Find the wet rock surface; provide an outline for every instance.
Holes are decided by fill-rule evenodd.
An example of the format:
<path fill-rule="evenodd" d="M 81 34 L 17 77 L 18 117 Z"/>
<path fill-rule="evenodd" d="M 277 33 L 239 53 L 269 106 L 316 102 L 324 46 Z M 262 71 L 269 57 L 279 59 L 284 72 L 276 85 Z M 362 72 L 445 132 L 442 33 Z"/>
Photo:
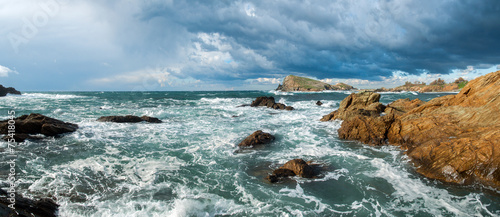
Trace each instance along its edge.
<path fill-rule="evenodd" d="M 273 141 L 275 138 L 274 136 L 268 133 L 266 133 L 260 130 L 256 131 L 247 137 L 241 142 L 237 145 L 240 147 L 244 147 L 248 148 L 257 146 L 258 145 L 264 145 L 269 143 Z"/>
<path fill-rule="evenodd" d="M 32 137 L 30 135 L 42 134 L 46 136 L 58 136 L 67 133 L 73 132 L 78 129 L 78 125 L 66 122 L 45 116 L 40 114 L 33 113 L 29 115 L 24 115 L 14 119 L 15 133 L 14 139 L 19 142 L 21 142 Z M 0 134 L 8 134 L 9 120 L 0 121 Z M 12 137 L 7 136 L 3 138 L 7 140 Z"/>
<path fill-rule="evenodd" d="M 262 96 L 257 98 L 253 101 L 250 106 L 253 107 L 264 106 L 270 108 L 282 110 L 293 110 L 294 108 L 290 106 L 287 106 L 281 103 L 276 103 L 274 97 L 270 97 Z"/>
<path fill-rule="evenodd" d="M 299 176 L 305 178 L 314 178 L 317 176 L 318 172 L 312 164 L 311 166 L 311 162 L 307 162 L 301 159 L 294 159 L 289 161 L 279 168 L 273 171 L 271 175 L 267 176 L 266 178 L 269 182 L 274 183 L 281 181 L 286 178 L 288 177 L 295 176 Z"/>

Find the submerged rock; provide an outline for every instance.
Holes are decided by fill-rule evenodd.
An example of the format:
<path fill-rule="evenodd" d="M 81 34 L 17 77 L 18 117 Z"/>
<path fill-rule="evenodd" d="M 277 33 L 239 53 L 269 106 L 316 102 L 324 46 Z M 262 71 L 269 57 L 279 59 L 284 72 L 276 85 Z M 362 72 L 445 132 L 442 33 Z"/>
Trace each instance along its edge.
<path fill-rule="evenodd" d="M 0 216 L 34 216 L 53 217 L 57 216 L 58 209 L 59 205 L 55 203 L 52 199 L 46 198 L 36 200 L 25 198 L 17 194 L 16 193 L 14 197 L 15 201 L 14 210 L 8 206 L 12 204 L 10 200 L 9 202 L 10 194 L 2 189 L 0 189 Z"/>
<path fill-rule="evenodd" d="M 345 117 L 341 127 L 338 131 L 341 138 L 361 141 L 368 144 L 375 145 L 389 144 L 401 146 L 417 168 L 417 172 L 427 177 L 453 183 L 464 184 L 477 182 L 500 190 L 500 152 L 495 151 L 500 141 L 500 70 L 475 79 L 471 81 L 456 95 L 450 95 L 436 98 L 425 103 L 419 100 L 399 100 L 389 104 L 385 110 L 386 116 L 378 116 L 354 115 Z"/>
<path fill-rule="evenodd" d="M 32 137 L 28 135 L 42 134 L 46 136 L 57 136 L 66 133 L 74 132 L 78 129 L 78 125 L 61 121 L 56 119 L 45 116 L 40 114 L 33 113 L 29 115 L 24 115 L 14 119 L 15 123 L 15 132 L 16 136 L 13 138 L 20 142 Z M 8 134 L 9 120 L 0 121 L 0 134 Z M 8 136 L 3 138 L 9 140 L 11 137 Z"/>
<path fill-rule="evenodd" d="M 283 166 L 273 171 L 273 173 L 265 178 L 272 183 L 278 182 L 284 179 L 285 178 L 292 176 L 299 176 L 305 178 L 313 178 L 317 175 L 316 174 L 314 167 L 313 167 L 303 160 L 301 159 L 293 159 L 284 164 Z"/>
<path fill-rule="evenodd" d="M 320 106 L 324 104 L 320 101 L 318 101 L 317 100 L 316 105 Z"/>
<path fill-rule="evenodd" d="M 126 123 L 136 123 L 144 121 L 146 122 L 153 123 L 161 123 L 163 122 L 159 119 L 154 117 L 144 116 L 140 117 L 131 115 L 128 115 L 124 116 L 103 116 L 97 119 L 97 121 L 103 122 L 107 122 Z"/>
<path fill-rule="evenodd" d="M 269 108 L 284 110 L 293 110 L 294 108 L 290 106 L 287 106 L 281 103 L 276 103 L 274 97 L 270 97 L 262 96 L 257 98 L 253 101 L 250 106 L 252 107 L 265 106 Z"/>
<path fill-rule="evenodd" d="M 256 131 L 247 137 L 241 142 L 237 145 L 240 147 L 253 147 L 257 145 L 262 145 L 267 144 L 273 141 L 275 138 L 274 136 L 268 133 L 266 133 L 260 130 Z"/>
<path fill-rule="evenodd" d="M 12 87 L 5 87 L 2 85 L 0 85 L 0 97 L 6 96 L 8 94 L 15 94 L 20 95 L 21 93 L 21 92 Z"/>

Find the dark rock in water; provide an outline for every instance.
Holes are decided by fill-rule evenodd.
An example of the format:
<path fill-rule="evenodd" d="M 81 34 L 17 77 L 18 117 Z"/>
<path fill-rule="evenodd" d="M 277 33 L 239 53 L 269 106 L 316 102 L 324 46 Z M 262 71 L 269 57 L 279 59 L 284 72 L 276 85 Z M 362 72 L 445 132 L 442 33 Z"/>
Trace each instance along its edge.
<path fill-rule="evenodd" d="M 2 85 L 0 85 L 0 97 L 5 96 L 8 94 L 15 94 L 20 95 L 21 93 L 21 92 L 12 87 L 5 87 Z"/>
<path fill-rule="evenodd" d="M 316 104 L 316 105 L 321 106 L 323 103 L 321 101 L 317 101 Z"/>
<path fill-rule="evenodd" d="M 265 106 L 269 108 L 277 109 L 282 110 L 293 110 L 294 108 L 290 106 L 287 106 L 281 103 L 276 103 L 274 97 L 270 97 L 262 96 L 257 98 L 253 101 L 250 106 L 252 107 Z"/>
<path fill-rule="evenodd" d="M 159 119 L 154 117 L 144 116 L 140 117 L 131 115 L 127 115 L 125 116 L 103 116 L 97 119 L 97 121 L 103 122 L 107 122 L 126 123 L 136 123 L 144 121 L 152 123 L 161 123 L 163 122 Z"/>
<path fill-rule="evenodd" d="M 238 107 L 236 108 L 242 107 L 246 107 L 251 105 L 249 104 L 243 104 L 235 107 Z"/>
<path fill-rule="evenodd" d="M 284 164 L 281 168 L 286 169 L 288 169 L 294 172 L 295 174 L 296 175 L 305 178 L 313 178 L 314 174 L 314 171 L 312 167 L 307 164 L 304 160 L 300 159 L 293 159 Z"/>
<path fill-rule="evenodd" d="M 274 140 L 275 138 L 274 136 L 268 133 L 262 132 L 261 130 L 257 130 L 259 131 L 256 131 L 252 134 L 246 138 L 240 143 L 239 142 L 238 146 L 243 147 L 252 147 L 258 145 L 262 145 L 267 144 Z"/>
<path fill-rule="evenodd" d="M 9 193 L 1 189 L 0 190 L 0 216 L 36 216 L 51 217 L 55 217 L 57 213 L 59 205 L 52 200 L 47 198 L 36 200 L 25 198 L 15 193 L 15 206 L 14 204 L 15 209 L 10 208 L 11 201 L 9 201 L 10 195 Z"/>
<path fill-rule="evenodd" d="M 308 163 L 301 159 L 293 159 L 284 164 L 283 166 L 273 171 L 273 173 L 267 177 L 267 180 L 273 183 L 280 181 L 287 177 L 292 176 L 299 176 L 305 178 L 315 178 L 316 176 L 316 171 L 314 167 L 308 164 Z"/>
<path fill-rule="evenodd" d="M 45 116 L 40 114 L 33 113 L 29 115 L 24 115 L 17 118 L 13 119 L 15 123 L 15 133 L 20 142 L 30 137 L 28 134 L 42 134 L 46 136 L 57 136 L 66 133 L 74 132 L 78 129 L 78 125 L 61 121 L 56 119 Z M 9 120 L 0 121 L 0 134 L 8 134 Z M 11 137 L 7 137 L 8 140 Z"/>
<path fill-rule="evenodd" d="M 142 116 L 141 119 L 147 122 L 152 123 L 162 123 L 162 121 L 160 119 L 153 117 L 146 116 Z"/>

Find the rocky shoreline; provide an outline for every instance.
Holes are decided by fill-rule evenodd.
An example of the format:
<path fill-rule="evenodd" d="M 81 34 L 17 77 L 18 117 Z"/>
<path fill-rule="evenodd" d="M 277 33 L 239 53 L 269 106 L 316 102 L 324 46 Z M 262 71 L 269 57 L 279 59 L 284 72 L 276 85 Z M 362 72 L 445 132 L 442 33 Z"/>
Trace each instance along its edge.
<path fill-rule="evenodd" d="M 436 98 L 425 103 L 418 100 L 399 100 L 385 106 L 378 102 L 380 94 L 371 92 L 364 92 L 356 94 L 352 94 L 342 101 L 338 110 L 324 116 L 321 120 L 326 121 L 337 119 L 343 120 L 341 127 L 338 131 L 340 138 L 359 141 L 371 145 L 393 145 L 400 146 L 410 158 L 414 164 L 417 172 L 429 178 L 440 180 L 445 182 L 461 184 L 471 184 L 478 183 L 500 189 L 500 153 L 496 150 L 500 142 L 500 70 L 472 80 L 456 95 L 450 95 Z"/>

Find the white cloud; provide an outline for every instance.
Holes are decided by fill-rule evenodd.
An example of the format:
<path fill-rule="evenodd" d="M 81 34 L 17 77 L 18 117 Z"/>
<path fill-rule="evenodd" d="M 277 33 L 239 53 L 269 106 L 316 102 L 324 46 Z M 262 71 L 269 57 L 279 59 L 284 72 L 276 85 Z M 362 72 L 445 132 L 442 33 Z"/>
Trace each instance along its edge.
<path fill-rule="evenodd" d="M 247 79 L 246 82 L 253 83 L 258 82 L 256 83 L 265 84 L 280 84 L 283 79 L 277 78 L 259 78 L 255 79 Z"/>
<path fill-rule="evenodd" d="M 4 66 L 0 65 L 0 77 L 8 77 L 10 73 L 11 74 L 18 74 L 18 72 L 14 70 L 12 70 Z"/>

